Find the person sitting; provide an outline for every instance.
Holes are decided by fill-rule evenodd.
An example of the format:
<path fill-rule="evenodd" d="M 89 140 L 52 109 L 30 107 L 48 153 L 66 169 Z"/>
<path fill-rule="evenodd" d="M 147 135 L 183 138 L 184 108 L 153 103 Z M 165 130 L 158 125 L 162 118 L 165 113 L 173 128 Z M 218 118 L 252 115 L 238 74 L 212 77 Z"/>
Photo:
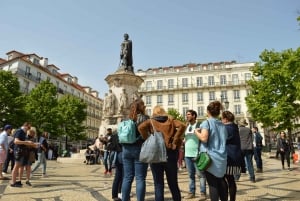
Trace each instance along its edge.
<path fill-rule="evenodd" d="M 86 165 L 91 164 L 92 164 L 93 160 L 93 151 L 88 147 L 85 153 L 86 160 L 85 163 L 86 161 Z"/>

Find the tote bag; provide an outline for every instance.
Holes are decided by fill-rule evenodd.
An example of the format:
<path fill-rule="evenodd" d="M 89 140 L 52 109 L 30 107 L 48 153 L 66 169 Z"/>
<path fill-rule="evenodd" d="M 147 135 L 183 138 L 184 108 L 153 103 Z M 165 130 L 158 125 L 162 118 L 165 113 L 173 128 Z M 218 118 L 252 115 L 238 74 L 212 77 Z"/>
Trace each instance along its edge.
<path fill-rule="evenodd" d="M 149 136 L 142 145 L 142 146 L 139 158 L 140 161 L 146 163 L 156 163 L 167 162 L 167 156 L 165 144 L 163 136 L 164 135 L 160 132 L 156 131 L 156 130 L 153 125 L 152 120 L 150 119 L 154 132 L 154 133 Z"/>

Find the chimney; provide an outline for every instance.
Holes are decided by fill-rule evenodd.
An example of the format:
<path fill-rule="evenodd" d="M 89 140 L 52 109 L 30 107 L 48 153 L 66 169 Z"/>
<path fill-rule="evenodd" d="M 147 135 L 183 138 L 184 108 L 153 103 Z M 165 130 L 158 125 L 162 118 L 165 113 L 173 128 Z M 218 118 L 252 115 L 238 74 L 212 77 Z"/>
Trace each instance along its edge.
<path fill-rule="evenodd" d="M 48 58 L 42 58 L 40 61 L 40 65 L 44 67 L 47 67 L 48 63 Z"/>

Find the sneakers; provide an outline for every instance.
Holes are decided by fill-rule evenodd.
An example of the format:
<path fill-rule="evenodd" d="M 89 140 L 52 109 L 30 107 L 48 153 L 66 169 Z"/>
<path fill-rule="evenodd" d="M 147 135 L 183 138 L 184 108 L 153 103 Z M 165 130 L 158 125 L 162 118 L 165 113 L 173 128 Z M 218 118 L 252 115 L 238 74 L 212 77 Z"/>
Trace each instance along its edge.
<path fill-rule="evenodd" d="M 11 187 L 22 187 L 22 185 L 21 181 L 18 181 L 13 184 L 10 184 Z"/>
<path fill-rule="evenodd" d="M 27 180 L 26 183 L 26 185 L 31 186 L 33 185 L 31 184 L 30 181 Z"/>
<path fill-rule="evenodd" d="M 190 199 L 195 198 L 195 194 L 190 192 L 186 195 L 188 196 L 183 197 L 186 199 Z"/>
<path fill-rule="evenodd" d="M 105 176 L 108 172 L 106 169 L 104 172 L 104 174 Z"/>

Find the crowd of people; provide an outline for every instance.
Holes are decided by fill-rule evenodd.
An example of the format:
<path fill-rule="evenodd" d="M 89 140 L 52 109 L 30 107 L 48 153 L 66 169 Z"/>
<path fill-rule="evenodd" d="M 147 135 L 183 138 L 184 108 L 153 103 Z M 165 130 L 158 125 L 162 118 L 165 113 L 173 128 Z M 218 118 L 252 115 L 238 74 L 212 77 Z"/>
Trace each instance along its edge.
<path fill-rule="evenodd" d="M 165 187 L 164 183 L 166 179 L 173 201 L 180 201 L 183 199 L 192 199 L 198 197 L 202 200 L 210 199 L 212 201 L 233 201 L 237 200 L 236 196 L 237 190 L 236 182 L 242 173 L 248 172 L 250 182 L 256 183 L 256 174 L 263 173 L 262 149 L 263 145 L 262 141 L 263 137 L 259 132 L 257 127 L 249 128 L 246 119 L 240 119 L 236 124 L 234 114 L 229 111 L 224 111 L 222 104 L 218 101 L 211 102 L 207 107 L 207 119 L 201 123 L 197 122 L 197 112 L 191 109 L 186 112 L 186 123 L 174 119 L 160 106 L 154 106 L 151 116 L 146 115 L 144 102 L 139 98 L 131 104 L 128 118 L 135 121 L 137 141 L 131 144 L 122 144 L 118 143 L 118 132 L 112 133 L 108 128 L 106 140 L 102 140 L 103 144 L 108 145 L 107 139 L 112 139 L 117 144 L 117 148 L 111 149 L 104 148 L 104 154 L 109 157 L 104 157 L 105 170 L 104 174 L 111 174 L 111 167 L 116 168 L 112 188 L 112 199 L 116 201 L 129 201 L 131 196 L 132 187 L 132 183 L 135 178 L 136 186 L 135 192 L 137 201 L 141 201 L 145 200 L 147 170 L 151 170 L 153 176 L 155 201 L 163 201 L 164 197 Z M 139 161 L 139 156 L 143 142 L 149 137 L 149 134 L 154 132 L 153 128 L 163 134 L 164 139 L 167 152 L 167 162 L 163 162 L 147 164 Z M 290 164 L 289 160 L 290 152 L 288 142 L 283 131 L 282 136 L 278 142 L 281 151 L 280 153 L 283 170 L 285 167 L 284 160 L 287 160 L 287 166 L 290 170 Z M 194 160 L 199 152 L 207 152 L 212 160 L 211 164 L 205 171 L 199 171 Z M 181 195 L 181 191 L 178 184 L 178 172 L 184 167 L 188 173 L 189 184 L 188 195 Z M 198 187 L 199 197 L 195 194 Z M 253 158 L 256 164 L 254 168 Z"/>
<path fill-rule="evenodd" d="M 22 182 L 24 170 L 26 172 L 25 179 L 26 177 L 25 185 L 32 186 L 30 179 L 35 171 L 42 165 L 42 176 L 45 177 L 47 176 L 46 171 L 47 163 L 46 158 L 46 154 L 49 148 L 48 143 L 48 132 L 43 132 L 41 137 L 37 140 L 38 137 L 34 128 L 32 128 L 30 123 L 26 122 L 20 127 L 22 128 L 15 129 L 10 125 L 5 125 L 0 135 L 0 180 L 11 180 L 10 185 L 12 187 L 22 187 L 23 183 Z M 8 173 L 9 164 L 10 162 L 11 178 L 6 177 Z"/>

